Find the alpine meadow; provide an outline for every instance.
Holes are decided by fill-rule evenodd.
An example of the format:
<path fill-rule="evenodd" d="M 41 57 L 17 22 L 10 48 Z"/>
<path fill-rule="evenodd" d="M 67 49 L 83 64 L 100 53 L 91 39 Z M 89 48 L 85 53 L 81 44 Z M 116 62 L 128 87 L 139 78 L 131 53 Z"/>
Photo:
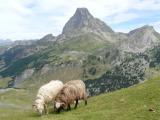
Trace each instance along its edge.
<path fill-rule="evenodd" d="M 0 40 L 0 120 L 37 120 L 41 119 L 46 120 L 160 120 L 160 34 L 153 26 L 149 24 L 133 29 L 129 33 L 117 32 L 104 22 L 90 14 L 93 12 L 84 7 L 79 7 L 65 24 L 60 34 L 55 36 L 49 33 L 41 38 L 40 39 L 20 40 L 13 41 L 9 39 L 5 40 Z M 43 105 L 44 115 L 43 113 L 38 105 L 39 103 Z M 45 114 L 45 110 L 48 103 L 49 114 Z M 38 110 L 34 111 L 34 106 Z M 57 109 L 61 107 L 61 112 Z"/>

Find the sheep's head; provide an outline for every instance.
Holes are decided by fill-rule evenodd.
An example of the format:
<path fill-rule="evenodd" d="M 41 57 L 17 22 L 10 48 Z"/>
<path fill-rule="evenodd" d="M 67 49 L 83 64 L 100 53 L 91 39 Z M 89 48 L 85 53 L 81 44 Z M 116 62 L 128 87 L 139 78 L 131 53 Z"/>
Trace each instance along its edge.
<path fill-rule="evenodd" d="M 56 101 L 55 100 L 54 107 L 55 111 L 59 113 L 63 108 L 64 110 L 65 104 L 64 102 Z"/>
<path fill-rule="evenodd" d="M 34 101 L 36 102 L 32 105 L 33 109 L 41 115 L 43 114 L 44 110 L 44 103 L 43 103 L 39 101 Z"/>

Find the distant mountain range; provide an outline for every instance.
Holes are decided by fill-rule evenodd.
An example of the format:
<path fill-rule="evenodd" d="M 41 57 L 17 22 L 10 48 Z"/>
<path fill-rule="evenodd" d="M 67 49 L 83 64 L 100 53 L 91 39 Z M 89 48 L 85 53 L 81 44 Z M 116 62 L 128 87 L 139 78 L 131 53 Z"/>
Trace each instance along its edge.
<path fill-rule="evenodd" d="M 151 68 L 156 68 L 156 70 L 159 70 L 159 66 L 160 60 L 159 61 L 160 51 L 159 47 L 160 41 L 160 34 L 154 30 L 155 29 L 151 26 L 146 25 L 131 31 L 128 33 L 121 33 L 115 32 L 107 25 L 102 21 L 92 16 L 86 8 L 78 8 L 74 14 L 65 25 L 60 35 L 56 36 L 49 34 L 38 40 L 30 41 L 22 41 L 14 42 L 13 45 L 2 54 L 0 56 L 0 76 L 7 77 L 16 76 L 14 82 L 13 87 L 37 86 L 51 79 L 61 79 L 65 81 L 72 79 L 82 79 L 86 81 L 86 84 L 91 95 L 97 94 L 122 88 L 127 87 L 140 82 L 144 80 L 148 76 L 147 70 Z M 35 82 L 40 79 L 39 83 Z"/>
<path fill-rule="evenodd" d="M 5 39 L 0 39 L 0 46 L 10 45 L 14 42 L 13 41 L 9 39 L 3 40 Z"/>

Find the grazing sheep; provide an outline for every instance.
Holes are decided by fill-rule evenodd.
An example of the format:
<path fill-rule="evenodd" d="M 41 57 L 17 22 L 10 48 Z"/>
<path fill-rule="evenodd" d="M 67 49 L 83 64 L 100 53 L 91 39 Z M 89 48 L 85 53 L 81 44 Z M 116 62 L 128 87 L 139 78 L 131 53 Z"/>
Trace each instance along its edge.
<path fill-rule="evenodd" d="M 67 110 L 71 110 L 70 104 L 71 104 L 75 103 L 73 102 L 76 101 L 75 107 L 73 108 L 76 108 L 78 104 L 78 100 L 83 100 L 85 101 L 85 105 L 87 105 L 87 99 L 86 88 L 84 82 L 81 80 L 74 80 L 70 81 L 65 84 L 64 84 L 63 88 L 60 92 L 55 99 L 55 102 L 54 107 L 58 113 L 59 113 L 61 109 L 63 109 L 67 107 Z"/>
<path fill-rule="evenodd" d="M 61 90 L 63 87 L 63 83 L 61 81 L 57 80 L 51 80 L 50 82 L 40 87 L 40 88 L 37 95 L 36 100 L 35 100 L 33 105 L 32 105 L 35 110 L 41 115 L 42 115 L 44 111 L 45 114 L 48 114 L 48 110 L 47 108 L 49 107 L 47 107 L 50 102 L 54 102 L 53 101 L 57 95 Z"/>

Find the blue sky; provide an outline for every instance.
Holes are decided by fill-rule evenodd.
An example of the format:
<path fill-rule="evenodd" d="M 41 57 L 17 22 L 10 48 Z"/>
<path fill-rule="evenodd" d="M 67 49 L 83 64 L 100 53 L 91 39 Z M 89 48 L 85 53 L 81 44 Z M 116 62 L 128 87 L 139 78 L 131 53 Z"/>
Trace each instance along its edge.
<path fill-rule="evenodd" d="M 114 31 L 121 32 L 129 32 L 129 31 L 147 24 L 155 27 L 156 31 L 160 32 L 160 0 L 114 0 L 110 1 L 104 0 L 90 0 L 37 0 L 1 0 L 0 9 L 0 38 L 5 39 L 9 38 L 13 40 L 30 39 L 40 38 L 47 34 L 51 33 L 56 36 L 56 35 L 60 34 L 64 25 L 73 14 L 78 7 L 84 7 L 88 8 L 91 14 L 96 17 L 102 20 L 111 27 Z"/>

